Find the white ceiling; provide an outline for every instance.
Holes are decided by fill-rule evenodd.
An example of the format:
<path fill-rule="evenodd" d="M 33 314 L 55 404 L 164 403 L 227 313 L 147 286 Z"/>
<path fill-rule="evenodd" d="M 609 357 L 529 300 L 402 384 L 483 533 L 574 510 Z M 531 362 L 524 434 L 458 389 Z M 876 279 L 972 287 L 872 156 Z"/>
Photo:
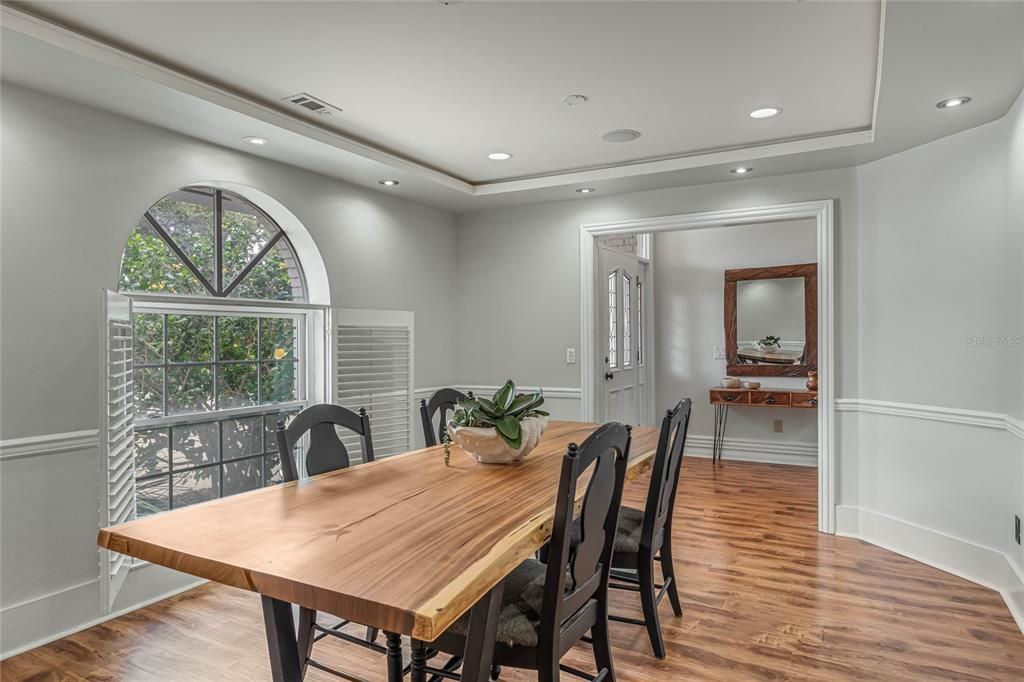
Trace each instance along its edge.
<path fill-rule="evenodd" d="M 758 175 L 851 165 L 997 118 L 1006 112 L 1024 82 L 1024 3 L 941 3 L 888 1 L 883 18 L 878 2 L 563 3 L 121 2 L 52 2 L 19 4 L 74 31 L 4 7 L 3 77 L 205 139 L 378 188 L 376 179 L 394 176 L 403 182 L 391 192 L 456 210 L 571 197 L 582 183 L 612 192 L 725 179 L 732 165 L 755 165 Z M 289 108 L 280 99 L 304 90 L 345 110 L 326 118 Z M 642 130 L 641 140 L 625 144 L 604 143 L 599 135 L 616 127 Z M 961 93 L 976 99 L 962 110 L 938 111 L 934 102 Z M 782 116 L 757 122 L 746 115 L 759 106 L 782 106 Z M 272 144 L 257 151 L 240 141 L 245 134 L 267 136 Z M 570 108 L 559 100 L 577 92 L 591 97 L 588 103 Z M 512 161 L 490 162 L 485 154 L 498 150 L 514 153 Z"/>

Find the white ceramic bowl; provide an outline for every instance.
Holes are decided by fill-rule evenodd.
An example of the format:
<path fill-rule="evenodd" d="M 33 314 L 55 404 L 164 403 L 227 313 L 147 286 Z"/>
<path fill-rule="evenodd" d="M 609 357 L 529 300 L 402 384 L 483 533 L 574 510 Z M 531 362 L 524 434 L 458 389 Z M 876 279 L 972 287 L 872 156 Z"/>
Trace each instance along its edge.
<path fill-rule="evenodd" d="M 537 445 L 548 424 L 548 417 L 539 416 L 525 418 L 521 423 L 523 434 L 521 448 L 511 449 L 494 427 L 447 427 L 452 441 L 480 463 L 497 464 L 508 464 L 525 458 Z"/>

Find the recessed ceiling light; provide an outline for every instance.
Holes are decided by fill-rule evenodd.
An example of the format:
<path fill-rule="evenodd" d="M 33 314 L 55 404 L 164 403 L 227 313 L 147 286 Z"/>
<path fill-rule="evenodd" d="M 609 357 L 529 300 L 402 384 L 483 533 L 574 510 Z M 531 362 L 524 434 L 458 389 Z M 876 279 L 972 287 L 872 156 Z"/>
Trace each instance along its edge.
<path fill-rule="evenodd" d="M 505 152 L 494 152 L 487 155 L 490 160 L 501 161 L 511 159 L 513 155 L 509 153 Z"/>
<path fill-rule="evenodd" d="M 959 96 L 957 97 L 949 98 L 941 101 L 936 104 L 936 108 L 945 109 L 954 108 L 969 103 L 973 98 L 966 96 Z"/>
<path fill-rule="evenodd" d="M 750 167 L 739 167 L 731 170 L 731 173 L 740 175 L 745 174 L 751 173 L 754 169 Z"/>
<path fill-rule="evenodd" d="M 754 110 L 749 113 L 749 117 L 756 119 L 761 119 L 774 117 L 782 112 L 782 109 L 777 107 L 767 107 Z"/>
<path fill-rule="evenodd" d="M 565 104 L 570 107 L 586 103 L 590 100 L 587 96 L 580 94 L 574 94 L 563 97 L 561 101 Z"/>
<path fill-rule="evenodd" d="M 268 140 L 266 138 L 253 136 L 248 136 L 243 138 L 243 141 L 254 145 L 261 146 L 268 144 Z"/>
<path fill-rule="evenodd" d="M 630 129 L 616 129 L 608 132 L 602 135 L 601 139 L 610 143 L 624 143 L 633 141 L 641 137 L 641 133 L 638 131 Z"/>
<path fill-rule="evenodd" d="M 379 184 L 390 187 L 400 185 L 399 181 L 392 179 L 379 179 Z"/>
<path fill-rule="evenodd" d="M 592 193 L 596 191 L 596 189 L 592 187 L 583 187 L 575 190 L 577 193 L 586 194 Z"/>

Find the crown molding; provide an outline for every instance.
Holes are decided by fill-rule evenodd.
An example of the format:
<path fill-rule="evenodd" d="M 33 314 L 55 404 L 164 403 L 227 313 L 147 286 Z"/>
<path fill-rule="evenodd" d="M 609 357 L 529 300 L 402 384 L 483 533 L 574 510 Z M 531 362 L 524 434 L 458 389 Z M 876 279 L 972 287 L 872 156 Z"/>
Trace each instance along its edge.
<path fill-rule="evenodd" d="M 824 133 L 781 140 L 766 141 L 749 145 L 701 150 L 600 166 L 475 182 L 361 139 L 321 126 L 293 114 L 200 77 L 132 52 L 117 45 L 28 11 L 5 4 L 0 7 L 0 25 L 72 53 L 116 68 L 152 82 L 351 154 L 389 166 L 471 196 L 489 196 L 644 176 L 835 149 L 874 142 L 881 75 L 885 20 L 885 4 L 883 0 L 879 29 L 875 84 L 872 101 L 872 119 L 870 125 L 857 129 L 828 131 Z"/>

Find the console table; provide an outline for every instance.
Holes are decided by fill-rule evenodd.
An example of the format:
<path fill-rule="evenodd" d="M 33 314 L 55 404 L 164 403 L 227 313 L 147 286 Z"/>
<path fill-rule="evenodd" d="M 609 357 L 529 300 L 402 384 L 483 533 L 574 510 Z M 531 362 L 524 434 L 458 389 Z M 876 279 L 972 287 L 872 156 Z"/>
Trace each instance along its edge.
<path fill-rule="evenodd" d="M 710 403 L 715 407 L 713 442 L 713 461 L 721 460 L 729 408 L 733 406 L 754 407 L 775 407 L 809 409 L 817 409 L 817 391 L 805 389 L 791 389 L 763 387 L 756 389 L 744 389 L 712 388 L 709 392 Z"/>

